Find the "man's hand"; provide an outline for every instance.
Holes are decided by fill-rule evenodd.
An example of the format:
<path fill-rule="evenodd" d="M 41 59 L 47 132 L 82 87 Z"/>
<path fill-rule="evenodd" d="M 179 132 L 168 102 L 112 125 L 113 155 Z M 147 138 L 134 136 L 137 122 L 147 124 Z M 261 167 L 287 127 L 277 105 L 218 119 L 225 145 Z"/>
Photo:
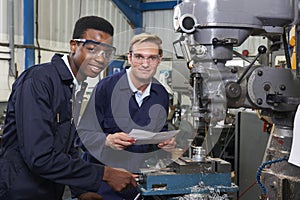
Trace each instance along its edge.
<path fill-rule="evenodd" d="M 129 172 L 123 169 L 117 169 L 106 166 L 104 168 L 104 172 L 103 181 L 106 181 L 108 185 L 114 189 L 115 191 L 119 192 L 123 190 L 128 189 L 135 187 L 137 187 L 137 184 L 135 179 L 139 176 L 138 175 L 132 174 Z"/>
<path fill-rule="evenodd" d="M 170 152 L 174 150 L 176 145 L 176 143 L 175 138 L 172 138 L 168 140 L 158 144 L 157 146 L 162 149 L 168 152 Z"/>
<path fill-rule="evenodd" d="M 98 194 L 93 192 L 88 192 L 81 194 L 78 198 L 78 200 L 104 200 L 104 198 Z"/>
<path fill-rule="evenodd" d="M 125 149 L 126 147 L 130 146 L 135 142 L 134 138 L 131 137 L 127 134 L 123 132 L 116 132 L 118 133 L 110 134 L 106 137 L 105 145 L 111 147 L 112 149 L 121 150 Z"/>

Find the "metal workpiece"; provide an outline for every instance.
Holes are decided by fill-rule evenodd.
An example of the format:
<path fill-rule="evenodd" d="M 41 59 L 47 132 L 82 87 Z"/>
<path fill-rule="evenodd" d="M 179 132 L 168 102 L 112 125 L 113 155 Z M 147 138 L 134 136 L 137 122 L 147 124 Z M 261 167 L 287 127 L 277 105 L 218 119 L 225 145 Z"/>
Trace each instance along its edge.
<path fill-rule="evenodd" d="M 206 150 L 202 147 L 195 147 L 194 150 L 194 154 L 192 159 L 195 161 L 205 161 L 206 157 Z"/>
<path fill-rule="evenodd" d="M 185 174 L 207 173 L 230 173 L 231 171 L 231 164 L 228 162 L 224 160 L 218 158 L 214 158 L 208 157 L 201 159 L 201 161 L 198 161 L 194 159 L 190 159 L 186 157 L 182 157 L 177 160 L 176 160 L 168 166 L 176 173 Z"/>

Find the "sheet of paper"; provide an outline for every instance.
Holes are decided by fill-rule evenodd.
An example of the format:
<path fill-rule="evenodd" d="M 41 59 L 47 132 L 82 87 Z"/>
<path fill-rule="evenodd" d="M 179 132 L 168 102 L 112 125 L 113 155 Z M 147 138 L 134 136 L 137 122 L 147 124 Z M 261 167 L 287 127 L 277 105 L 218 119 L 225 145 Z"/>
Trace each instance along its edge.
<path fill-rule="evenodd" d="M 173 137 L 177 134 L 178 134 L 180 130 L 169 131 L 161 132 L 153 132 L 142 130 L 137 129 L 133 129 L 128 135 L 136 139 L 135 145 L 148 144 L 157 144 L 165 141 Z"/>
<path fill-rule="evenodd" d="M 290 156 L 288 162 L 289 162 L 299 167 L 300 167 L 300 107 L 299 105 L 294 119 L 294 121 L 293 138 L 291 151 Z"/>

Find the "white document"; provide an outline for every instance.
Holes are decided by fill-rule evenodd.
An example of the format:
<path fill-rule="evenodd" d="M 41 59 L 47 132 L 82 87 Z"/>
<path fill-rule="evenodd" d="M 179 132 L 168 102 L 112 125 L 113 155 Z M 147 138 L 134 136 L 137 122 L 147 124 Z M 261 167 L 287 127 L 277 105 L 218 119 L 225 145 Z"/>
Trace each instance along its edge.
<path fill-rule="evenodd" d="M 161 132 L 153 132 L 142 130 L 137 129 L 133 129 L 129 134 L 129 136 L 133 137 L 136 140 L 134 144 L 138 145 L 147 144 L 157 144 L 165 141 L 173 137 L 177 134 L 178 134 L 180 130 L 169 131 Z"/>
<path fill-rule="evenodd" d="M 293 138 L 291 151 L 288 162 L 293 164 L 299 167 L 300 167 L 300 107 L 299 105 L 294 119 L 294 121 Z"/>

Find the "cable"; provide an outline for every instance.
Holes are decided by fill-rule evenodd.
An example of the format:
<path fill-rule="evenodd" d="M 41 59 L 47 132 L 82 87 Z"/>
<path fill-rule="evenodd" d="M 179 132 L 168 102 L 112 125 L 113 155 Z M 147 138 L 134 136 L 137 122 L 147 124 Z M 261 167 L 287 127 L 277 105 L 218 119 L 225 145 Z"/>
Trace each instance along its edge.
<path fill-rule="evenodd" d="M 82 0 L 80 0 L 79 9 L 79 14 L 78 18 L 82 17 L 81 16 L 82 4 Z"/>
<path fill-rule="evenodd" d="M 291 69 L 291 63 L 289 50 L 289 46 L 287 41 L 286 28 L 284 28 L 282 38 L 283 43 L 284 47 L 284 51 L 286 59 L 286 62 L 287 68 Z"/>
<path fill-rule="evenodd" d="M 38 10 L 39 4 L 39 0 L 36 0 L 36 16 L 35 20 L 36 28 L 36 39 L 38 54 L 38 64 L 40 64 L 41 60 L 41 51 L 39 41 L 39 29 L 38 31 L 39 27 L 39 23 L 38 21 L 39 15 L 37 14 L 39 14 Z"/>
<path fill-rule="evenodd" d="M 219 156 L 219 158 L 222 158 L 224 153 L 225 153 L 226 150 L 231 141 L 235 135 L 234 132 L 227 141 L 224 146 Z M 229 131 L 232 129 L 230 128 L 229 128 L 228 133 L 229 135 Z"/>
<path fill-rule="evenodd" d="M 272 165 L 270 164 L 281 162 L 285 160 L 288 160 L 288 158 L 289 157 L 285 156 L 282 158 L 276 159 L 274 160 L 270 160 L 265 162 L 261 165 L 260 166 L 257 171 L 256 178 L 257 183 L 260 188 L 261 188 L 263 196 L 266 198 L 268 197 L 267 192 L 265 186 L 261 183 L 260 178 L 262 171 L 265 167 L 267 165 Z"/>
<path fill-rule="evenodd" d="M 255 185 L 256 185 L 257 182 L 255 180 L 251 185 L 246 188 L 241 194 L 241 195 L 238 196 L 237 200 L 238 200 L 245 194 Z"/>

